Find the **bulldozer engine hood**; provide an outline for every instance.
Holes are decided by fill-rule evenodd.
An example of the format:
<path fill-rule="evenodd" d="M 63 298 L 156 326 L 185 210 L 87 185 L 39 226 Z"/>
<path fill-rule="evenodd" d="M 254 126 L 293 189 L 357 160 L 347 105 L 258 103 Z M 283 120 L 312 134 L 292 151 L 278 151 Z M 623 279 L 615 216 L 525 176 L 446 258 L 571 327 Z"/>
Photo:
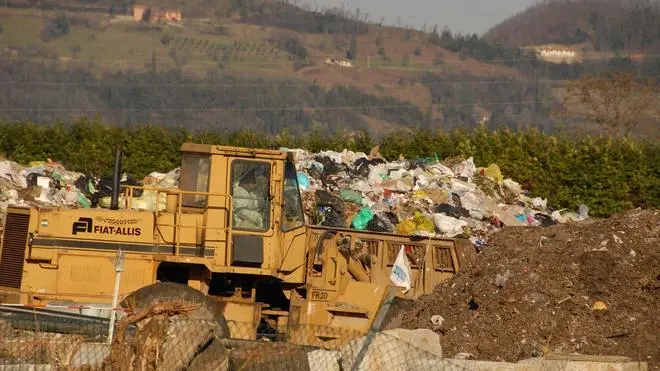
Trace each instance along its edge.
<path fill-rule="evenodd" d="M 150 212 L 116 210 L 118 211 L 102 209 L 97 210 L 91 209 L 47 209 L 39 211 L 37 233 L 35 237 L 40 239 L 51 238 L 66 240 L 96 240 L 104 242 L 139 243 L 153 243 L 154 215 Z"/>

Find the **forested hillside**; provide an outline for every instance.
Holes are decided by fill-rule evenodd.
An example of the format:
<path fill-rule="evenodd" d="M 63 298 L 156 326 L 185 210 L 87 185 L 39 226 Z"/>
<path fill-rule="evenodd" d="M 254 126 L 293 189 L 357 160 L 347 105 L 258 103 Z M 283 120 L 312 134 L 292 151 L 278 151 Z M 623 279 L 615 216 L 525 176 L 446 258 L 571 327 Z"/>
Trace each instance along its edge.
<path fill-rule="evenodd" d="M 271 135 L 285 128 L 296 135 L 312 129 L 332 134 L 346 129 L 367 131 L 378 137 L 396 130 L 474 128 L 484 123 L 488 128 L 535 126 L 549 133 L 580 123 L 569 116 L 558 119 L 552 113 L 562 106 L 566 81 L 587 74 L 620 69 L 636 76 L 660 76 L 660 58 L 650 55 L 639 62 L 624 55 L 572 64 L 543 62 L 531 51 L 491 42 L 488 37 L 456 34 L 446 29 L 416 30 L 385 26 L 369 21 L 369 15 L 337 8 L 314 11 L 280 1 L 237 0 L 214 2 L 207 1 L 149 0 L 144 3 L 158 7 L 179 7 L 185 19 L 178 23 L 149 23 L 129 17 L 133 1 L 85 1 L 43 0 L 34 2 L 8 1 L 0 9 L 0 84 L 7 93 L 0 96 L 0 120 L 39 122 L 94 117 L 122 126 L 148 122 L 194 130 L 233 130 L 249 128 Z M 348 59 L 352 68 L 325 64 L 328 57 Z"/>
<path fill-rule="evenodd" d="M 660 53 L 660 1 L 653 0 L 546 0 L 528 8 L 494 27 L 486 33 L 485 39 L 491 42 L 516 47 L 537 44 L 588 44 L 594 51 Z"/>

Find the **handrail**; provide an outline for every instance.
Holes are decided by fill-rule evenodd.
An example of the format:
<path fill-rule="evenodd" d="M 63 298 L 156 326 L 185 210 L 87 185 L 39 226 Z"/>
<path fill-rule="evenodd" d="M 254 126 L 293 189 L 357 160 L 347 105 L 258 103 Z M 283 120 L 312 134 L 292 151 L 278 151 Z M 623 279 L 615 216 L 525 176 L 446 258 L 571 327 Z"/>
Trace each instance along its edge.
<path fill-rule="evenodd" d="M 184 228 L 190 228 L 206 230 L 219 230 L 227 232 L 226 240 L 231 241 L 233 232 L 233 220 L 231 211 L 232 209 L 234 196 L 227 193 L 221 193 L 197 191 L 184 191 L 178 188 L 164 188 L 145 186 L 122 185 L 124 198 L 123 204 L 125 209 L 133 209 L 134 190 L 152 191 L 156 193 L 155 198 L 155 207 L 156 211 L 160 211 L 160 202 L 161 194 L 168 195 L 177 195 L 177 201 L 174 224 L 161 224 L 156 221 L 156 227 L 170 227 L 175 228 L 175 240 L 169 243 L 174 243 L 175 247 L 175 255 L 179 255 L 181 243 L 181 230 Z M 183 196 L 188 195 L 201 195 L 209 197 L 223 197 L 225 202 L 216 209 L 223 209 L 228 223 L 228 227 L 189 226 L 182 225 L 181 220 L 183 206 Z M 273 208 L 270 208 L 271 218 L 275 217 Z M 207 203 L 204 209 L 209 208 Z M 230 254 L 228 249 L 225 254 Z"/>
<path fill-rule="evenodd" d="M 142 186 L 122 185 L 121 187 L 125 188 L 129 190 L 139 189 L 147 191 L 155 191 L 159 193 L 172 194 L 195 195 L 219 196 L 223 197 L 233 197 L 227 193 L 220 193 L 197 191 L 185 191 L 178 188 L 166 188 L 152 187 Z"/>
<path fill-rule="evenodd" d="M 178 256 L 180 252 L 181 240 L 181 232 L 182 228 L 191 228 L 198 229 L 198 226 L 184 226 L 181 222 L 182 208 L 183 210 L 183 196 L 190 195 L 201 195 L 209 197 L 223 197 L 225 201 L 223 206 L 218 209 L 224 209 L 229 223 L 229 227 L 209 227 L 205 225 L 200 229 L 207 230 L 222 230 L 228 232 L 228 238 L 231 238 L 231 229 L 233 226 L 230 209 L 232 205 L 232 195 L 225 193 L 221 193 L 197 191 L 186 191 L 176 188 L 164 188 L 144 186 L 121 185 L 124 189 L 124 209 L 132 209 L 135 190 L 152 191 L 156 193 L 155 198 L 155 211 L 160 211 L 160 202 L 161 194 L 168 195 L 177 195 L 177 202 L 175 214 L 175 220 L 174 224 L 159 224 L 156 220 L 156 227 L 170 227 L 175 228 L 175 241 L 171 241 L 175 244 L 175 255 Z M 208 209 L 208 205 L 204 208 Z"/>

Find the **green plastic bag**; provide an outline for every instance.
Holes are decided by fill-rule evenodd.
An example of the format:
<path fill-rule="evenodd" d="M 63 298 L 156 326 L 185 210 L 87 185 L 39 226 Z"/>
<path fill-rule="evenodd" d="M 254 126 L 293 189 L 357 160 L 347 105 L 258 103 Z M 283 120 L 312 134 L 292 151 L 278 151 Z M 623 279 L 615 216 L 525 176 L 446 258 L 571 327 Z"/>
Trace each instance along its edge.
<path fill-rule="evenodd" d="M 374 215 L 371 209 L 367 207 L 362 208 L 354 218 L 352 222 L 352 227 L 357 230 L 362 230 L 366 229 L 367 224 L 373 219 Z"/>
<path fill-rule="evenodd" d="M 81 193 L 79 193 L 78 196 L 78 201 L 80 205 L 84 208 L 91 208 L 91 202 Z"/>
<path fill-rule="evenodd" d="M 344 189 L 340 190 L 340 196 L 343 200 L 355 203 L 359 205 L 363 205 L 362 204 L 363 199 L 362 196 L 359 192 L 351 190 Z"/>

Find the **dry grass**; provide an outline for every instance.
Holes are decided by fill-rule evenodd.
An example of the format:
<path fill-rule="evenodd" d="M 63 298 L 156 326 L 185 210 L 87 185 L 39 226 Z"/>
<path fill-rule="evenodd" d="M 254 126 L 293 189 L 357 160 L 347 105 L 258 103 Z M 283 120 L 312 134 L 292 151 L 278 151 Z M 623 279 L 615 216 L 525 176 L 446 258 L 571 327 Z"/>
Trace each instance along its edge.
<path fill-rule="evenodd" d="M 31 335 L 3 336 L 0 340 L 0 357 L 26 361 L 35 360 L 54 365 L 61 370 L 66 370 L 70 369 L 73 357 L 80 347 L 84 340 L 83 336 L 75 335 L 67 335 L 37 332 Z"/>

